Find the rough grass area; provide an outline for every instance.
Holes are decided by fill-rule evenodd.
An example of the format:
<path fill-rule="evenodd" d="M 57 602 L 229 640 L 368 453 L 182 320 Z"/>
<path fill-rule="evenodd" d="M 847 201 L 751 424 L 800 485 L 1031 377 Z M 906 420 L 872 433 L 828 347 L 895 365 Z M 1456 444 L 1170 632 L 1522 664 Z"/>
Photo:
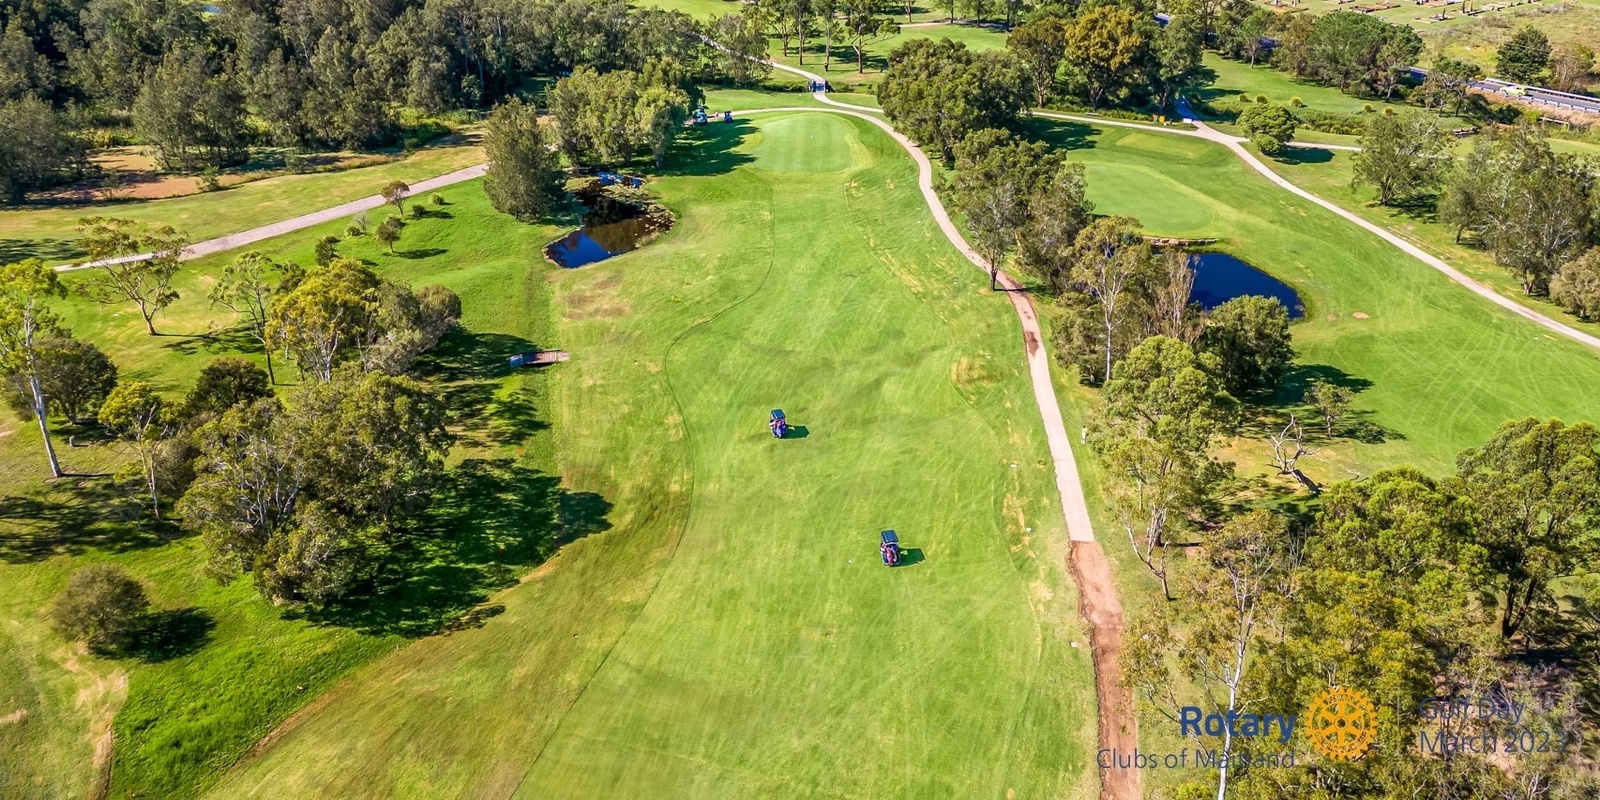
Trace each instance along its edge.
<path fill-rule="evenodd" d="M 652 184 L 680 219 L 658 242 L 600 265 L 553 274 L 559 338 L 573 359 L 553 374 L 559 457 L 571 488 L 612 503 L 609 529 L 575 543 L 521 586 L 495 598 L 505 611 L 481 628 L 423 641 L 365 668 L 267 750 L 229 773 L 209 797 L 783 797 L 804 786 L 855 797 L 1093 797 L 1093 677 L 1064 570 L 1064 529 L 1011 308 L 932 226 L 909 160 L 888 138 L 863 122 L 818 114 L 755 117 L 753 123 L 711 127 L 675 173 Z M 898 528 L 910 565 L 890 571 L 877 562 L 878 530 Z M 765 429 L 768 411 L 779 406 L 797 428 L 793 439 L 776 442 Z"/>
<path fill-rule="evenodd" d="M 152 224 L 169 224 L 188 233 L 194 242 L 275 222 L 374 194 L 387 182 L 398 179 L 414 182 L 482 162 L 481 147 L 456 145 L 422 149 L 402 160 L 339 172 L 290 175 L 256 181 L 210 193 L 161 200 L 36 206 L 0 211 L 0 264 L 37 256 L 49 263 L 67 263 L 83 257 L 76 228 L 81 218 L 94 215 L 124 217 Z"/>
<path fill-rule="evenodd" d="M 407 225 L 396 256 L 367 239 L 342 241 L 340 253 L 368 260 L 386 277 L 411 284 L 445 283 L 462 296 L 465 328 L 419 366 L 424 377 L 449 394 L 461 439 L 431 522 L 439 536 L 428 546 L 399 554 L 413 579 L 387 586 L 379 602 L 304 619 L 269 606 L 244 580 L 221 586 L 203 575 L 199 543 L 172 530 L 137 523 L 127 492 L 106 475 L 125 462 L 125 454 L 103 443 L 70 448 L 58 440 L 66 467 L 94 477 L 47 483 L 36 429 L 8 415 L 0 426 L 0 719 L 21 715 L 0 727 L 0 797 L 80 797 L 108 765 L 112 797 L 192 797 L 284 718 L 348 674 L 354 667 L 458 616 L 549 553 L 563 532 L 548 522 L 556 507 L 566 503 L 571 520 L 589 519 L 598 509 L 560 491 L 553 470 L 544 376 L 504 372 L 505 355 L 548 342 L 548 294 L 539 250 L 557 229 L 522 226 L 492 212 L 476 183 L 441 191 L 450 203 Z M 208 308 L 203 295 L 229 254 L 186 265 L 176 284 L 184 298 L 157 319 L 163 337 L 146 336 L 135 312 L 72 300 L 62 309 L 77 335 L 100 344 L 123 368 L 123 378 L 153 380 L 173 395 L 186 391 L 200 367 L 218 355 L 261 356 L 245 339 L 226 330 L 232 321 Z M 172 635 L 162 647 L 142 657 L 108 661 L 78 652 L 46 630 L 40 614 L 73 569 L 102 560 L 120 565 L 145 582 Z M 273 256 L 311 264 L 311 242 L 343 224 L 264 243 Z M 95 755 L 115 712 L 113 761 L 100 765 Z M 280 380 L 295 381 L 294 368 L 280 366 Z"/>

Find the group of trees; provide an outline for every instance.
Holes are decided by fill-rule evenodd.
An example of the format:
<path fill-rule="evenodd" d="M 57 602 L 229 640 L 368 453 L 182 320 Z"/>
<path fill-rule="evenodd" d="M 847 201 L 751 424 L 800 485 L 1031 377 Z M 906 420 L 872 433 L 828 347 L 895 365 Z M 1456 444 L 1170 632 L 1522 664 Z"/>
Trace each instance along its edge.
<path fill-rule="evenodd" d="M 220 578 L 249 574 L 262 594 L 277 602 L 324 604 L 340 599 L 383 567 L 385 550 L 413 533 L 443 472 L 443 459 L 451 442 L 443 402 L 412 378 L 347 368 L 297 394 L 288 405 L 272 397 L 237 403 L 193 431 L 194 477 L 177 506 L 185 527 L 200 534 L 209 554 L 210 570 Z"/>
<path fill-rule="evenodd" d="M 1539 620 L 1543 631 L 1576 630 L 1584 625 L 1557 602 L 1554 580 L 1600 569 L 1600 432 L 1590 425 L 1526 419 L 1504 423 L 1483 446 L 1460 454 L 1456 474 L 1439 481 L 1407 466 L 1330 486 L 1314 518 L 1291 518 L 1266 510 L 1249 511 L 1198 531 L 1199 558 L 1183 559 L 1172 580 L 1177 601 L 1138 618 L 1125 636 L 1124 671 L 1139 695 L 1164 714 L 1176 714 L 1180 685 L 1197 686 L 1218 711 L 1307 708 L 1315 694 L 1336 685 L 1364 688 L 1378 707 L 1378 745 L 1364 759 L 1344 765 L 1238 766 L 1220 768 L 1217 779 L 1234 796 L 1275 799 L 1302 796 L 1315 786 L 1320 796 L 1373 796 L 1391 789 L 1413 796 L 1464 798 L 1514 796 L 1513 785 L 1547 797 L 1582 797 L 1595 790 L 1593 779 L 1572 771 L 1560 755 L 1529 754 L 1506 766 L 1463 751 L 1444 759 L 1421 758 L 1408 746 L 1427 724 L 1417 710 L 1429 698 L 1463 696 L 1527 700 L 1534 726 L 1569 732 L 1580 723 L 1570 703 L 1574 689 L 1556 672 L 1538 677 L 1506 658 L 1528 634 L 1531 620 Z M 1455 720 L 1451 734 L 1490 732 L 1491 720 Z"/>
<path fill-rule="evenodd" d="M 1527 294 L 1545 294 L 1556 271 L 1594 242 L 1596 231 L 1596 178 L 1600 176 L 1600 164 L 1589 158 L 1553 152 L 1541 133 L 1531 125 L 1522 125 L 1481 138 L 1469 155 L 1453 163 L 1443 177 L 1438 202 L 1439 220 L 1455 228 L 1457 240 L 1469 233 L 1503 265 L 1517 273 Z"/>
<path fill-rule="evenodd" d="M 1549 294 L 1579 316 L 1594 316 L 1597 302 L 1592 262 L 1578 257 L 1600 236 L 1600 195 L 1594 190 L 1600 175 L 1600 162 L 1581 156 L 1554 152 L 1537 128 L 1527 124 L 1485 134 L 1466 157 L 1454 158 L 1448 133 L 1437 116 L 1415 110 L 1375 116 L 1359 143 L 1363 149 L 1353 157 L 1353 184 L 1373 187 L 1381 204 L 1435 203 L 1440 221 L 1454 228 L 1457 243 L 1469 236 L 1492 254 L 1497 262 L 1517 273 L 1527 294 Z"/>
<path fill-rule="evenodd" d="M 658 168 L 662 165 L 666 152 L 690 112 L 690 95 L 671 78 L 671 66 L 662 62 L 650 62 L 642 72 L 619 70 L 602 73 L 583 66 L 556 83 L 547 96 L 551 113 L 555 120 L 560 149 L 574 165 L 594 167 L 625 164 L 640 152 L 649 152 Z"/>
<path fill-rule="evenodd" d="M 1013 31 L 1006 47 L 1026 64 L 1035 94 L 1034 103 L 1042 105 L 1058 91 L 1095 109 L 1106 103 L 1152 103 L 1164 109 L 1177 91 L 1193 82 L 1199 69 L 1204 32 L 1195 14 L 1178 11 L 1164 27 L 1156 23 L 1150 10 L 1137 3 L 1122 4 L 1109 3 L 1083 7 L 1069 18 L 1053 8 L 1039 13 Z"/>
<path fill-rule="evenodd" d="M 567 74 L 583 66 L 603 73 L 663 62 L 684 82 L 747 81 L 761 76 L 765 67 L 747 57 L 764 53 L 766 40 L 738 15 L 702 23 L 680 12 L 630 7 L 622 0 L 412 0 L 367 4 L 312 0 L 240 0 L 213 7 L 181 0 L 48 0 L 0 6 L 0 190 L 9 201 L 79 174 L 85 166 L 85 140 L 74 131 L 131 118 L 133 132 L 168 168 L 188 170 L 238 163 L 252 142 L 294 147 L 366 147 L 394 140 L 403 107 L 431 114 L 492 105 L 520 88 L 527 77 Z"/>
<path fill-rule="evenodd" d="M 1391 24 L 1377 17 L 1356 12 L 1339 11 L 1323 15 L 1292 15 L 1279 31 L 1280 46 L 1274 54 L 1274 60 L 1296 76 L 1310 78 L 1345 90 L 1390 96 L 1399 83 L 1402 68 L 1414 65 L 1422 50 L 1422 40 L 1410 26 Z"/>
<path fill-rule="evenodd" d="M 937 151 L 947 164 L 954 162 L 956 145 L 976 130 L 1008 128 L 1026 107 L 1031 94 L 1026 70 L 1019 60 L 1002 51 L 974 52 L 961 43 L 948 40 L 914 39 L 895 49 L 889 57 L 890 66 L 878 89 L 878 98 L 885 113 L 895 127 L 925 147 Z"/>
<path fill-rule="evenodd" d="M 38 423 L 52 477 L 63 476 L 48 421 L 55 417 L 80 425 L 92 420 L 134 449 L 151 514 L 159 520 L 163 499 L 176 496 L 186 483 L 186 439 L 195 428 L 236 403 L 270 397 L 275 375 L 238 359 L 226 359 L 203 370 L 194 391 L 181 402 L 171 402 L 147 382 L 119 380 L 116 365 L 93 344 L 73 338 L 51 306 L 68 294 L 56 271 L 32 259 L 0 268 L 0 376 L 6 380 L 8 403 L 25 418 Z M 362 263 L 338 258 L 308 272 L 292 264 L 279 265 L 258 253 L 247 253 L 228 266 L 210 291 L 211 303 L 235 312 L 266 354 L 270 370 L 274 353 L 285 354 L 305 376 L 320 384 L 332 382 L 343 364 L 354 362 L 368 372 L 400 377 L 460 320 L 460 298 L 440 285 L 415 290 L 380 278 Z M 162 307 L 177 297 L 170 287 L 171 272 L 155 267 L 156 278 L 135 268 L 153 259 L 119 264 L 121 282 L 102 276 L 77 283 L 86 295 L 132 301 L 142 310 Z M 124 220 L 97 220 L 99 240 L 125 239 L 134 247 L 141 239 Z M 143 316 L 148 326 L 154 310 Z"/>

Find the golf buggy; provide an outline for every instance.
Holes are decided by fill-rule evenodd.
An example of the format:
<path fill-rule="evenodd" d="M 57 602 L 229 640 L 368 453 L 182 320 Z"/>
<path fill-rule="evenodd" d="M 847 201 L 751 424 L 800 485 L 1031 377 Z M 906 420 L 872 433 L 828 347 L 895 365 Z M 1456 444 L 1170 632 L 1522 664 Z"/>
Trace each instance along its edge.
<path fill-rule="evenodd" d="M 897 566 L 900 560 L 901 552 L 896 532 L 892 530 L 884 530 L 881 534 L 880 554 L 884 565 L 890 567 Z"/>
<path fill-rule="evenodd" d="M 780 409 L 774 409 L 771 413 L 771 418 L 769 423 L 769 427 L 774 437 L 780 439 L 784 439 L 788 431 L 788 424 L 784 412 Z"/>

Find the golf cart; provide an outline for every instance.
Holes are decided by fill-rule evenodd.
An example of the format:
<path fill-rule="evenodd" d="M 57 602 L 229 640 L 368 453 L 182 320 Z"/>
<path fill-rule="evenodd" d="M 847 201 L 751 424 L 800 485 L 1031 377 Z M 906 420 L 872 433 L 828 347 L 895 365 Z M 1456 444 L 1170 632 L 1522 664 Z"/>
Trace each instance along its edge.
<path fill-rule="evenodd" d="M 896 532 L 892 529 L 882 531 L 881 536 L 880 554 L 884 565 L 890 567 L 898 566 L 901 554 Z"/>
<path fill-rule="evenodd" d="M 769 427 L 774 437 L 780 439 L 784 438 L 788 431 L 788 425 L 784 412 L 780 409 L 774 409 L 771 413 L 771 418 L 769 423 Z"/>

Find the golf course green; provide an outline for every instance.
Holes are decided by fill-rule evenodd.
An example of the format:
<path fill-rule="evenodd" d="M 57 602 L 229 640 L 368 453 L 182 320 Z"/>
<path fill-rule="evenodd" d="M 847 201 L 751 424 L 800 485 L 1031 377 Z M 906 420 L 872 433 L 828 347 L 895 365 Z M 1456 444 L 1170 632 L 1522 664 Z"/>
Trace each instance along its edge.
<path fill-rule="evenodd" d="M 635 252 L 582 269 L 551 273 L 556 343 L 573 356 L 552 375 L 556 449 L 568 489 L 596 494 L 612 508 L 605 530 L 572 543 L 545 567 L 493 600 L 498 615 L 483 626 L 423 640 L 357 671 L 220 779 L 206 797 L 564 797 L 741 798 L 801 793 L 864 797 L 1093 797 L 1094 683 L 1065 568 L 1066 540 L 1043 435 L 1022 362 L 1016 317 L 933 225 L 903 150 L 871 124 L 834 115 L 787 113 L 711 127 L 652 188 L 680 217 L 670 233 Z M 878 530 L 898 529 L 906 565 L 890 571 L 878 562 Z M 783 407 L 795 430 L 781 442 L 766 432 L 768 410 Z"/>

